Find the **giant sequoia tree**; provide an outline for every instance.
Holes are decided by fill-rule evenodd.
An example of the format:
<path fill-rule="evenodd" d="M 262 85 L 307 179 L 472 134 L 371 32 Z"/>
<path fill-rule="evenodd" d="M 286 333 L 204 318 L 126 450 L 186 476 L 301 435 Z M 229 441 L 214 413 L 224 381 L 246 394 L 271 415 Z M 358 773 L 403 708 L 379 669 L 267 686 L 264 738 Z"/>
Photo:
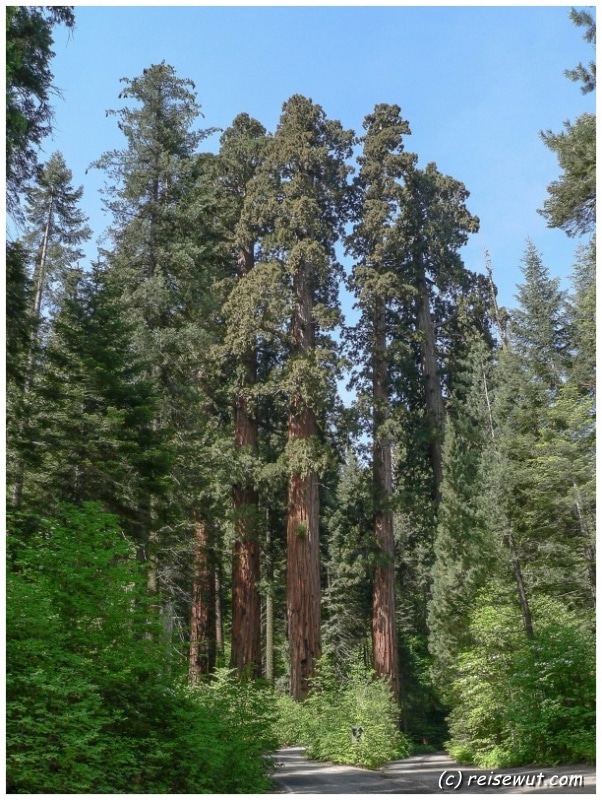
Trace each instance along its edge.
<path fill-rule="evenodd" d="M 400 261 L 399 256 L 400 244 L 395 227 L 403 192 L 400 181 L 405 171 L 413 165 L 415 157 L 403 152 L 402 137 L 410 133 L 409 125 L 401 116 L 399 107 L 380 104 L 364 121 L 363 153 L 359 158 L 360 172 L 355 184 L 358 195 L 357 221 L 349 241 L 350 250 L 358 260 L 353 273 L 352 284 L 356 290 L 362 315 L 352 338 L 354 350 L 364 356 L 368 374 L 363 377 L 370 384 L 371 432 L 373 447 L 373 486 L 375 561 L 374 569 L 372 635 L 374 670 L 390 679 L 396 698 L 399 691 L 395 603 L 395 573 L 392 500 L 393 488 L 392 436 L 387 424 L 390 414 L 390 389 L 388 377 L 390 370 L 389 342 L 391 338 L 390 306 L 408 291 L 399 272 Z"/>
<path fill-rule="evenodd" d="M 359 139 L 306 96 L 291 96 L 273 133 L 243 113 L 221 134 L 219 154 L 203 152 L 195 87 L 162 62 L 123 82 L 122 107 L 113 114 L 126 143 L 97 161 L 107 176 L 105 200 L 113 219 L 97 264 L 86 266 L 79 249 L 88 232 L 68 168 L 58 153 L 36 172 L 36 184 L 18 184 L 37 161 L 27 153 L 48 123 L 43 108 L 19 144 L 16 128 L 34 110 L 9 72 L 9 191 L 24 190 L 24 234 L 9 250 L 11 334 L 9 345 L 9 473 L 15 506 L 10 511 L 11 665 L 11 779 L 16 789 L 87 787 L 101 774 L 105 751 L 122 776 L 107 788 L 215 789 L 207 773 L 214 761 L 224 765 L 224 737 L 244 737 L 243 755 L 265 747 L 274 692 L 251 680 L 263 674 L 304 704 L 309 729 L 328 739 L 347 714 L 379 715 L 386 724 L 365 745 L 388 755 L 400 742 L 393 728 L 399 720 L 407 732 L 445 742 L 442 701 L 453 706 L 451 734 L 460 752 L 513 761 L 591 753 L 592 696 L 587 639 L 595 603 L 595 240 L 580 251 L 568 299 L 529 242 L 515 312 L 500 311 L 485 277 L 466 270 L 460 252 L 479 222 L 468 210 L 465 186 L 404 150 L 409 126 L 397 104 L 376 104 Z M 24 35 L 46 72 L 48 22 L 72 20 L 69 9 L 53 12 L 9 10 L 9 69 L 15 69 Z M 577 170 L 569 201 L 592 185 L 591 125 L 582 139 L 557 140 Z M 356 326 L 344 328 L 337 295 L 346 273 L 336 259 L 340 241 L 354 261 L 347 282 L 359 312 Z M 568 233 L 589 229 L 593 207 L 591 194 L 560 209 Z M 46 746 L 56 705 L 67 745 L 78 734 L 76 768 L 65 749 Z M 350 367 L 357 400 L 345 409 L 336 391 L 343 367 Z M 578 659 L 586 665 L 583 709 L 567 689 Z M 57 636 L 52 658 L 36 660 L 46 623 Z M 241 791 L 252 756 L 223 784 Z M 82 573 L 66 592 L 64 561 Z M 596 81 L 592 65 L 574 72 L 589 88 Z M 20 610 L 42 607 L 42 629 Z M 505 314 L 497 348 L 488 329 Z M 358 176 L 350 180 L 353 147 L 358 147 Z M 104 562 L 117 568 L 106 591 Z M 29 720 L 36 703 L 43 708 L 42 720 Z"/>
<path fill-rule="evenodd" d="M 287 534 L 287 616 L 291 666 L 291 694 L 298 700 L 305 696 L 320 653 L 320 574 L 318 477 L 323 456 L 319 432 L 328 386 L 328 373 L 325 361 L 331 356 L 319 332 L 332 326 L 337 320 L 336 276 L 337 266 L 333 249 L 344 220 L 348 168 L 344 161 L 350 154 L 352 132 L 343 130 L 339 122 L 328 120 L 321 107 L 304 97 L 296 94 L 286 102 L 276 131 L 266 150 L 265 159 L 249 199 L 259 220 L 265 220 L 268 231 L 263 240 L 263 249 L 274 259 L 289 295 L 287 342 L 289 350 L 280 385 L 289 402 L 289 418 L 287 452 L 289 475 Z"/>
<path fill-rule="evenodd" d="M 258 456 L 258 427 L 255 392 L 258 364 L 258 343 L 255 337 L 238 339 L 234 332 L 229 340 L 231 344 L 230 351 L 234 366 L 234 440 L 239 460 L 241 476 L 233 486 L 232 501 L 236 538 L 233 549 L 232 572 L 232 625 L 231 666 L 241 671 L 247 668 L 256 676 L 261 671 L 261 610 L 259 590 L 260 566 L 259 515 L 257 481 L 253 471 L 253 460 Z M 220 139 L 220 182 L 232 209 L 233 259 L 239 281 L 247 277 L 255 265 L 257 242 L 262 229 L 243 213 L 248 187 L 260 166 L 266 140 L 266 128 L 246 114 L 239 114 Z M 240 307 L 233 298 L 232 311 L 240 311 Z"/>

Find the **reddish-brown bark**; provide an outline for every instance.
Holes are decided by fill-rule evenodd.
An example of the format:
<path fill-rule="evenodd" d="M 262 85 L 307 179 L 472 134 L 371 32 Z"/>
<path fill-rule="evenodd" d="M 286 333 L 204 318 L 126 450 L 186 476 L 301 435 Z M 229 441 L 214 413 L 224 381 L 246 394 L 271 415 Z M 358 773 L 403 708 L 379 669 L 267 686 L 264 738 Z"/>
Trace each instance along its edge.
<path fill-rule="evenodd" d="M 373 382 L 373 458 L 374 534 L 377 551 L 373 582 L 373 604 L 372 635 L 374 667 L 377 673 L 389 679 L 396 698 L 399 694 L 399 682 L 396 629 L 393 515 L 390 506 L 392 491 L 392 460 L 391 441 L 382 428 L 388 417 L 388 405 L 385 312 L 384 303 L 378 300 L 374 319 Z"/>
<path fill-rule="evenodd" d="M 287 614 L 290 655 L 290 693 L 295 700 L 302 700 L 309 692 L 309 680 L 314 674 L 316 661 L 321 655 L 320 632 L 320 574 L 319 551 L 319 499 L 317 474 L 309 465 L 303 473 L 297 465 L 293 470 L 289 482 L 289 500 L 287 526 Z M 313 293 L 311 283 L 311 264 L 301 262 L 294 278 L 296 302 L 291 329 L 293 354 L 303 355 L 315 346 L 314 324 L 312 318 Z M 294 444 L 315 436 L 317 432 L 315 412 L 299 398 L 293 396 L 290 407 L 288 437 L 294 454 Z"/>
<path fill-rule="evenodd" d="M 230 666 L 240 671 L 249 670 L 251 676 L 258 677 L 261 673 L 261 607 L 258 586 L 260 578 L 260 548 L 257 534 L 258 496 L 255 487 L 250 483 L 234 486 L 232 500 L 237 535 L 233 548 L 232 573 L 232 645 Z M 258 439 L 257 421 L 250 406 L 248 392 L 256 383 L 256 352 L 251 349 L 244 354 L 243 363 L 245 374 L 244 384 L 235 400 L 235 444 L 238 451 L 256 454 Z M 241 249 L 239 261 L 239 276 L 243 277 L 254 267 L 254 245 Z"/>
<path fill-rule="evenodd" d="M 309 680 L 314 674 L 316 661 L 321 655 L 320 634 L 320 595 L 318 478 L 315 472 L 305 476 L 297 473 L 291 476 L 289 486 L 289 507 L 287 523 L 287 610 L 288 632 L 291 662 L 291 694 L 295 700 L 303 700 L 309 692 Z M 315 416 L 307 410 L 298 416 L 291 416 L 288 436 L 292 439 L 302 439 L 315 433 Z"/>
<path fill-rule="evenodd" d="M 216 642 L 215 572 L 208 529 L 206 523 L 198 522 L 195 529 L 194 572 L 192 595 L 189 660 L 189 683 L 198 683 L 202 675 L 206 675 L 212 672 L 215 666 Z"/>

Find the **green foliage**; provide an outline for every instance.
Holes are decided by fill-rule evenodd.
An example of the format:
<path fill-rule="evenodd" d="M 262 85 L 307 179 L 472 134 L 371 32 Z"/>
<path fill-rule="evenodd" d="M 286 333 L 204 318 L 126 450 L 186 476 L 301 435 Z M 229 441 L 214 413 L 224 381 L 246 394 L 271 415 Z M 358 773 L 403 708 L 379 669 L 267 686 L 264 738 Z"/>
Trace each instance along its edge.
<path fill-rule="evenodd" d="M 541 133 L 541 137 L 547 147 L 557 155 L 559 165 L 563 172 L 559 179 L 551 183 L 548 187 L 549 196 L 545 201 L 541 213 L 546 217 L 549 227 L 557 227 L 563 229 L 570 237 L 593 231 L 595 224 L 596 192 L 596 118 L 594 114 L 584 113 L 573 123 L 565 122 L 565 130 L 556 134 L 550 130 Z"/>
<path fill-rule="evenodd" d="M 267 690 L 223 676 L 213 685 L 190 692 L 169 677 L 173 665 L 167 660 L 165 643 L 152 618 L 131 544 L 125 539 L 114 517 L 102 513 L 98 504 L 89 503 L 79 507 L 65 507 L 58 518 L 37 521 L 25 542 L 14 527 L 11 542 L 15 569 L 7 577 L 7 774 L 9 791 L 20 793 L 108 793 L 149 792 L 171 793 L 262 792 L 269 787 L 263 753 L 276 746 L 271 731 L 275 703 Z"/>
<path fill-rule="evenodd" d="M 308 712 L 305 704 L 297 702 L 289 694 L 278 694 L 276 700 L 277 718 L 274 725 L 274 731 L 279 746 L 290 746 L 302 743 L 305 739 L 305 733 L 308 722 Z"/>
<path fill-rule="evenodd" d="M 489 768 L 535 763 L 548 764 L 567 762 L 592 761 L 595 756 L 595 653 L 592 633 L 576 615 L 566 610 L 560 602 L 547 599 L 533 601 L 533 613 L 536 636 L 531 642 L 522 634 L 518 609 L 505 603 L 499 590 L 481 598 L 481 604 L 473 617 L 471 629 L 475 644 L 459 657 L 459 675 L 453 686 L 459 700 L 449 718 L 451 737 L 448 747 L 450 754 L 459 761 Z"/>
<path fill-rule="evenodd" d="M 409 754 L 409 743 L 399 732 L 397 725 L 399 712 L 387 682 L 369 673 L 361 666 L 352 667 L 343 680 L 337 677 L 331 658 L 326 656 L 321 659 L 316 677 L 312 683 L 312 692 L 303 704 L 297 704 L 289 698 L 279 697 L 278 702 L 279 717 L 275 729 L 280 744 L 304 744 L 307 756 L 318 760 L 349 764 L 374 769 L 391 760 Z M 352 741 L 352 727 L 364 729 L 357 742 Z"/>
<path fill-rule="evenodd" d="M 72 6 L 6 6 L 6 167 L 8 211 L 18 216 L 18 195 L 25 181 L 32 177 L 37 165 L 37 148 L 52 129 L 52 109 L 48 100 L 53 89 L 50 62 L 53 56 L 53 26 L 61 24 L 73 29 L 75 22 Z"/>

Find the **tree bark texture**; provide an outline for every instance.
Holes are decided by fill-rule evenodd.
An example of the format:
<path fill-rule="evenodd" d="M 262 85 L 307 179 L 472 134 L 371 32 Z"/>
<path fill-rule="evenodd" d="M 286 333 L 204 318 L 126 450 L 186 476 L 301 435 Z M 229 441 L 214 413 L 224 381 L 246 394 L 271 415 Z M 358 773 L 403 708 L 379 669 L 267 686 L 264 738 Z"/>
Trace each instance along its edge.
<path fill-rule="evenodd" d="M 420 292 L 418 320 L 419 329 L 422 335 L 421 343 L 423 374 L 427 412 L 431 433 L 429 450 L 435 485 L 435 500 L 440 501 L 443 472 L 442 461 L 443 430 L 445 413 L 440 376 L 437 365 L 435 329 L 430 311 L 430 297 L 426 279 L 423 275 L 418 283 Z"/>
<path fill-rule="evenodd" d="M 289 482 L 287 529 L 287 577 L 286 584 L 288 633 L 290 653 L 290 693 L 296 701 L 304 700 L 309 691 L 309 681 L 314 674 L 316 661 L 321 656 L 320 627 L 319 501 L 318 476 L 310 465 L 306 472 L 294 467 Z M 302 261 L 294 277 L 295 305 L 291 329 L 294 356 L 301 356 L 315 347 L 314 324 L 312 318 L 313 296 L 310 264 Z M 316 413 L 299 397 L 291 397 L 288 434 L 289 442 L 293 444 L 317 435 Z"/>
<path fill-rule="evenodd" d="M 386 346 L 385 309 L 383 301 L 377 301 L 375 312 L 375 335 L 373 357 L 373 485 L 374 507 L 374 533 L 376 548 L 376 560 L 373 582 L 373 600 L 372 637 L 374 668 L 377 673 L 388 678 L 397 700 L 399 696 L 399 685 L 395 601 L 395 578 L 393 516 L 390 506 L 392 491 L 392 451 L 390 439 L 382 429 L 387 419 L 388 404 Z"/>
<path fill-rule="evenodd" d="M 189 660 L 189 683 L 199 683 L 202 675 L 210 674 L 215 666 L 216 645 L 215 590 L 215 573 L 208 526 L 203 522 L 197 522 L 194 534 L 194 572 L 192 593 Z"/>
<path fill-rule="evenodd" d="M 314 674 L 316 662 L 321 653 L 320 632 L 320 586 L 318 520 L 318 482 L 316 473 L 305 476 L 296 474 L 291 477 L 289 487 L 289 510 L 287 524 L 287 614 L 290 655 L 291 686 L 290 691 L 293 698 L 298 701 L 303 700 L 309 692 L 309 681 Z M 306 418 L 292 418 L 289 430 L 290 435 L 299 435 L 311 428 L 311 420 Z"/>
<path fill-rule="evenodd" d="M 247 669 L 252 677 L 259 677 L 261 673 L 261 603 L 258 587 L 260 576 L 260 549 L 258 537 L 258 495 L 254 486 L 249 482 L 244 485 L 234 485 L 233 490 L 233 509 L 237 536 L 233 548 L 232 573 L 232 646 L 230 666 L 240 672 Z M 258 437 L 257 421 L 251 409 L 247 389 L 251 389 L 256 381 L 256 352 L 248 349 L 243 358 L 243 365 L 245 372 L 244 384 L 235 401 L 235 443 L 237 450 L 255 455 L 257 451 Z M 244 277 L 254 266 L 254 245 L 242 249 L 239 261 L 239 276 Z"/>
<path fill-rule="evenodd" d="M 269 512 L 266 515 L 267 522 L 266 549 L 266 575 L 268 586 L 266 594 L 265 607 L 265 677 L 268 682 L 273 683 L 274 679 L 274 597 L 273 593 L 274 575 L 272 555 L 271 538 L 269 523 Z"/>

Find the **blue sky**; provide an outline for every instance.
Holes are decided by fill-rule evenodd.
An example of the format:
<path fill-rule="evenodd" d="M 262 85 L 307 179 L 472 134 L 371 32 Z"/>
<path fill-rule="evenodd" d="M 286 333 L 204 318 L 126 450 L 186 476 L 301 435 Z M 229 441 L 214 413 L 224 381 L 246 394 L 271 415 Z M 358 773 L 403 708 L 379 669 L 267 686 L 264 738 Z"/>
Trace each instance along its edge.
<path fill-rule="evenodd" d="M 399 103 L 412 131 L 405 148 L 418 154 L 421 167 L 434 160 L 441 171 L 464 182 L 471 195 L 467 207 L 481 219 L 481 230 L 462 252 L 468 268 L 483 271 L 485 246 L 490 252 L 501 304 L 512 306 L 527 236 L 535 242 L 552 274 L 567 278 L 577 243 L 560 231 L 550 230 L 536 210 L 544 204 L 547 185 L 560 174 L 555 157 L 538 138 L 539 130 L 561 130 L 564 121 L 596 108 L 593 95 L 583 96 L 578 87 L 564 76 L 564 70 L 591 59 L 594 52 L 568 17 L 570 6 L 521 7 L 287 6 L 184 6 L 76 7 L 76 30 L 69 35 L 57 29 L 52 67 L 62 98 L 55 98 L 55 134 L 45 145 L 46 155 L 60 149 L 74 175 L 74 184 L 85 186 L 84 207 L 97 240 L 108 224 L 98 192 L 104 181 L 101 172 L 85 169 L 106 150 L 123 147 L 124 140 L 106 109 L 121 107 L 119 78 L 138 76 L 145 67 L 163 60 L 174 66 L 180 77 L 193 79 L 205 117 L 200 126 L 226 128 L 239 112 L 248 112 L 273 131 L 284 101 L 294 93 L 302 93 L 322 105 L 327 115 L 361 134 L 363 118 L 380 102 Z M 218 134 L 203 144 L 208 149 L 217 150 Z"/>

